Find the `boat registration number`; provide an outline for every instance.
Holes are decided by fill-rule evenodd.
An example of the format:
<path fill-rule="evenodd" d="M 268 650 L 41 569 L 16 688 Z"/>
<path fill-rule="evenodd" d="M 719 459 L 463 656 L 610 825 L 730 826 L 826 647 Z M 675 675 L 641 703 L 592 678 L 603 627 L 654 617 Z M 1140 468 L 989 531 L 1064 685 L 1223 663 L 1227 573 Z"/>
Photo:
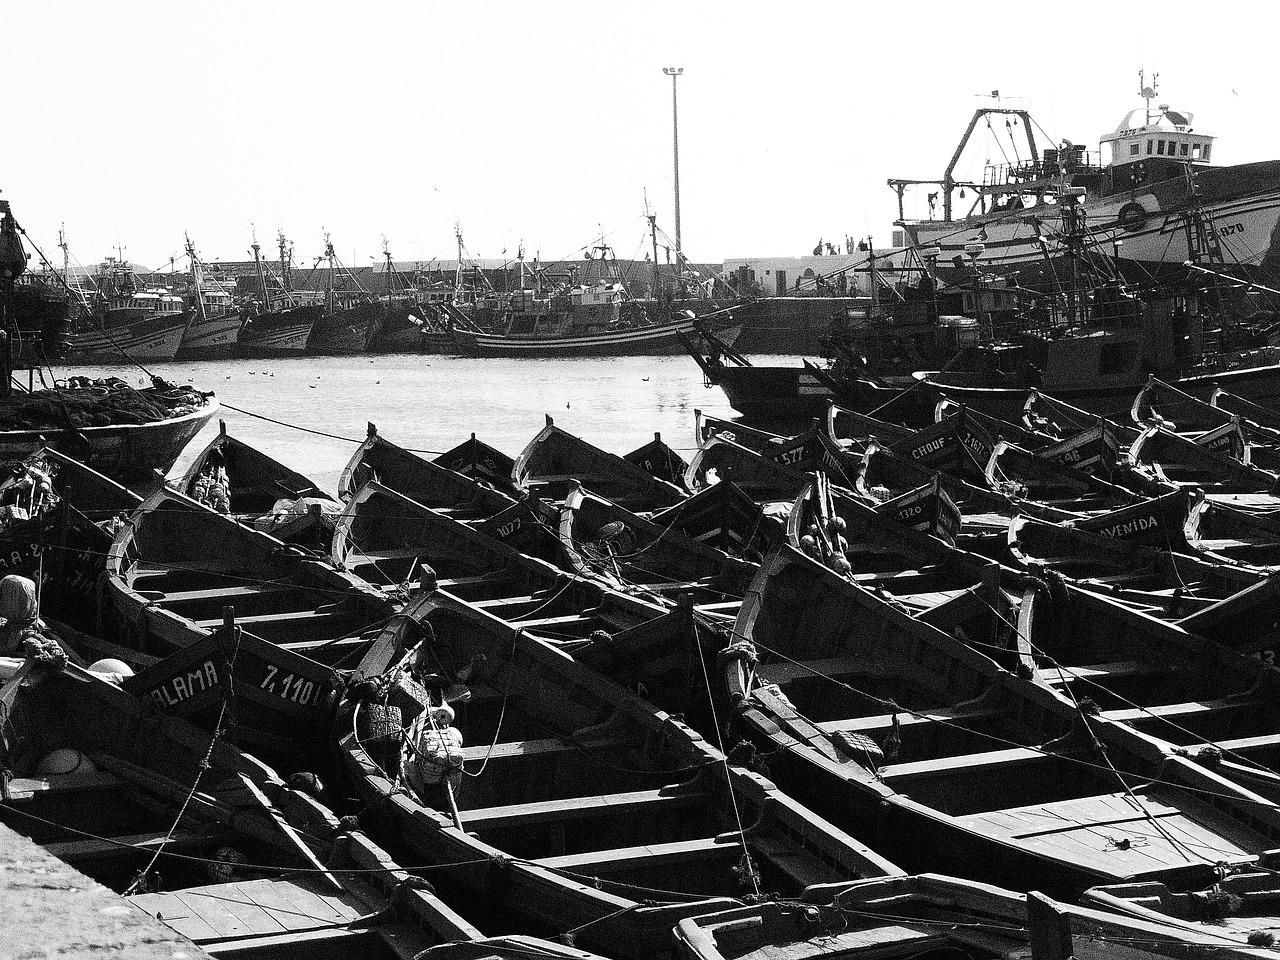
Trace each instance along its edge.
<path fill-rule="evenodd" d="M 266 668 L 265 674 L 258 684 L 260 688 L 287 701 L 301 705 L 318 705 L 328 685 L 317 683 L 305 677 L 289 672 L 281 672 L 278 666 L 271 664 L 264 664 Z"/>

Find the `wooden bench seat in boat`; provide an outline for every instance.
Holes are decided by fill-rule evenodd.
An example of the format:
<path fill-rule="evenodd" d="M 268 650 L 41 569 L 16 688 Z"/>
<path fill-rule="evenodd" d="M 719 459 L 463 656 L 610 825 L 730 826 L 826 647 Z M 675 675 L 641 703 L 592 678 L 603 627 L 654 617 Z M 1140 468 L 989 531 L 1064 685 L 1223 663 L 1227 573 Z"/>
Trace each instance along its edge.
<path fill-rule="evenodd" d="M 491 583 L 503 581 L 507 576 L 505 572 L 496 571 L 477 575 L 445 578 L 438 578 L 436 582 L 438 588 L 446 590 L 461 587 Z"/>
<path fill-rule="evenodd" d="M 463 747 L 463 761 L 488 761 L 524 757 L 546 756 L 551 754 L 598 750 L 607 752 L 612 749 L 623 746 L 623 741 L 591 741 L 584 743 L 557 738 L 501 742 L 494 744 L 481 744 Z"/>
<path fill-rule="evenodd" d="M 916 780 L 962 772 L 967 774 L 998 769 L 1011 769 L 1017 766 L 1054 759 L 1054 755 L 1029 747 L 1016 747 L 979 753 L 961 754 L 920 761 L 891 764 L 880 767 L 879 772 L 885 781 Z"/>
<path fill-rule="evenodd" d="M 923 710 L 914 714 L 904 712 L 819 722 L 814 724 L 826 734 L 841 732 L 869 733 L 891 729 L 895 715 L 900 727 L 934 723 L 941 721 L 954 722 L 998 716 L 1002 711 L 996 707 L 975 706 L 970 708 Z"/>
<path fill-rule="evenodd" d="M 339 663 L 345 653 L 361 650 L 372 642 L 369 637 L 358 635 L 338 639 L 313 639 L 298 641 L 273 641 L 274 645 L 280 648 L 308 656 L 320 649 L 326 651 L 325 663 Z"/>
<path fill-rule="evenodd" d="M 305 590 L 306 588 L 290 583 L 257 582 L 238 585 L 195 590 L 173 591 L 162 594 L 166 605 L 215 600 L 225 600 L 229 601 L 267 594 Z"/>
<path fill-rule="evenodd" d="M 411 559 L 425 555 L 428 551 L 427 546 L 408 546 L 366 551 L 355 547 L 348 556 L 348 563 L 375 563 L 382 560 Z"/>
<path fill-rule="evenodd" d="M 1087 665 L 1042 668 L 1040 672 L 1043 680 L 1052 685 L 1069 683 L 1075 680 L 1100 681 L 1111 679 L 1157 675 L 1168 672 L 1168 667 L 1151 661 L 1118 661 L 1118 662 Z"/>
<path fill-rule="evenodd" d="M 1105 710 L 1100 715 L 1106 719 L 1118 722 L 1129 723 L 1150 719 L 1187 717 L 1196 714 L 1244 708 L 1250 706 L 1249 701 L 1230 698 L 1212 700 L 1183 702 L 1142 707 Z"/>
<path fill-rule="evenodd" d="M 518 619 L 507 621 L 512 626 L 524 629 L 551 626 L 567 625 L 577 623 L 589 623 L 593 621 L 593 616 L 591 612 L 585 610 L 583 613 L 522 620 Z"/>
<path fill-rule="evenodd" d="M 294 624 L 304 621 L 310 621 L 318 624 L 345 620 L 347 616 L 346 612 L 341 610 L 306 610 L 241 616 L 236 616 L 236 624 L 243 626 L 278 623 L 287 623 Z M 220 628 L 223 622 L 221 617 L 211 619 L 203 619 L 190 621 L 196 626 L 203 629 L 212 630 Z"/>
<path fill-rule="evenodd" d="M 171 835 L 166 831 L 115 837 L 107 839 L 82 838 L 68 841 L 42 842 L 42 846 L 51 854 L 59 859 L 81 863 L 85 861 L 132 855 L 139 850 L 153 850 L 162 846 L 168 852 L 177 852 L 207 842 L 207 837 L 178 829 Z"/>
<path fill-rule="evenodd" d="M 706 614 L 736 614 L 743 602 L 739 599 L 701 604 L 696 604 L 695 608 L 698 612 Z"/>
<path fill-rule="evenodd" d="M 476 809 L 462 811 L 464 826 L 469 831 L 473 831 L 607 817 L 624 817 L 659 809 L 687 809 L 704 803 L 710 796 L 704 792 L 668 787 L 651 790 L 592 796 L 577 797 Z"/>
<path fill-rule="evenodd" d="M 1260 750 L 1280 746 L 1280 734 L 1269 734 L 1258 736 L 1215 740 L 1212 745 L 1217 747 L 1225 753 L 1247 753 L 1254 750 Z"/>
<path fill-rule="evenodd" d="M 536 487 L 559 483 L 571 482 L 575 481 L 590 489 L 593 483 L 607 483 L 616 482 L 617 478 L 613 476 L 605 475 L 577 474 L 545 474 L 525 481 L 525 486 L 531 489 Z"/>
<path fill-rule="evenodd" d="M 751 846 L 755 854 L 767 860 L 778 869 L 790 876 L 799 888 L 814 882 L 813 878 L 825 876 L 830 883 L 844 879 L 834 871 L 831 865 L 798 845 L 786 844 L 766 834 L 762 834 L 751 838 Z"/>
<path fill-rule="evenodd" d="M 797 679 L 818 678 L 824 676 L 890 676 L 891 674 L 878 664 L 863 659 L 851 658 L 830 658 L 795 662 L 789 661 L 775 662 L 759 665 L 756 671 L 758 677 L 768 682 L 781 684 Z"/>
<path fill-rule="evenodd" d="M 596 875 L 604 875 L 628 871 L 647 862 L 657 862 L 676 870 L 682 863 L 712 859 L 723 859 L 727 862 L 736 860 L 742 856 L 741 841 L 737 834 L 727 834 L 719 837 L 643 845 L 624 848 L 607 849 L 532 860 L 534 864 L 558 870 L 581 871 Z"/>
<path fill-rule="evenodd" d="M 482 609 L 491 609 L 504 606 L 537 603 L 547 598 L 547 593 L 543 592 L 535 595 L 526 595 L 508 596 L 485 599 L 479 599 L 468 601 L 471 606 Z"/>

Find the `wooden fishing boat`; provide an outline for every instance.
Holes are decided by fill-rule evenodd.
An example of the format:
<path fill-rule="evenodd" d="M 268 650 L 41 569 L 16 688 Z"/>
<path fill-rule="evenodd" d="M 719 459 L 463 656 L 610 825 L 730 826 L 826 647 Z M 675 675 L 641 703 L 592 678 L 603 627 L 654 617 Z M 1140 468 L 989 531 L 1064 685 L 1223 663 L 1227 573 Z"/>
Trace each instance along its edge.
<path fill-rule="evenodd" d="M 861 446 L 872 437 L 889 444 L 906 439 L 917 432 L 913 428 L 874 417 L 830 402 L 825 420 L 827 436 L 836 446 L 845 447 L 854 444 Z"/>
<path fill-rule="evenodd" d="M 1070 521 L 1066 524 L 1074 529 L 1132 543 L 1169 551 L 1188 552 L 1184 529 L 1194 491 L 1175 490 L 1157 496 L 1133 500 L 1129 505 Z"/>
<path fill-rule="evenodd" d="M 1236 455 L 1243 456 L 1247 449 L 1237 421 L 1191 439 L 1184 437 L 1156 423 L 1147 427 L 1129 448 L 1127 459 L 1133 470 L 1161 482 L 1209 487 L 1220 493 L 1268 493 L 1280 491 L 1280 478 L 1274 473 L 1253 466 Z"/>
<path fill-rule="evenodd" d="M 372 741 L 373 726 L 397 728 L 393 714 L 371 702 L 346 701 L 338 725 L 340 753 L 379 836 L 394 837 L 393 853 L 420 863 L 437 864 L 431 880 L 446 899 L 459 903 L 478 926 L 491 914 L 545 934 L 572 934 L 578 943 L 623 957 L 665 956 L 672 948 L 671 929 L 679 919 L 741 904 L 743 897 L 772 892 L 794 897 L 810 884 L 896 874 L 896 867 L 795 803 L 760 775 L 729 765 L 723 755 L 676 718 L 582 666 L 561 650 L 440 593 L 418 597 L 407 616 L 390 625 L 355 673 L 356 692 L 391 683 L 416 666 L 441 688 L 429 702 L 464 682 L 471 696 L 453 699 L 465 766 L 460 791 L 444 790 L 428 802 L 396 786 L 396 740 Z M 424 707 L 422 700 L 392 696 L 403 724 Z"/>
<path fill-rule="evenodd" d="M 476 478 L 420 456 L 387 440 L 378 433 L 375 424 L 369 423 L 366 439 L 353 454 L 343 471 L 338 483 L 339 496 L 346 501 L 370 481 L 375 481 L 421 504 L 462 520 L 486 520 L 516 504 L 516 498 L 508 492 L 477 482 Z M 450 450 L 447 458 L 456 463 L 460 458 Z"/>
<path fill-rule="evenodd" d="M 966 411 L 966 417 L 985 432 L 988 437 L 1004 439 L 1029 449 L 1036 450 L 1059 441 L 1064 438 L 1043 431 L 1033 430 L 1022 420 L 1003 420 L 974 409 L 965 407 L 942 394 L 934 409 L 934 421 L 938 422 L 962 409 Z"/>
<path fill-rule="evenodd" d="M 515 462 L 512 457 L 481 441 L 472 433 L 469 439 L 455 447 L 433 457 L 431 461 L 437 465 L 493 486 L 515 496 L 515 488 L 512 481 L 512 472 Z"/>
<path fill-rule="evenodd" d="M 96 381 L 75 377 L 56 390 L 16 393 L 0 407 L 0 463 L 18 463 L 40 447 L 53 447 L 121 483 L 150 482 L 154 470 L 168 471 L 186 445 L 216 413 L 219 404 L 213 395 L 153 377 L 153 386 L 137 390 L 118 379 Z"/>
<path fill-rule="evenodd" d="M 0 485 L 0 550 L 0 575 L 19 574 L 40 585 L 41 607 L 46 613 L 71 622 L 84 630 L 97 628 L 97 591 L 112 541 L 115 522 L 134 511 L 142 501 L 138 495 L 105 476 L 51 448 L 42 448 L 27 458 L 13 474 Z"/>
<path fill-rule="evenodd" d="M 922 565 L 951 564 L 985 566 L 989 561 L 953 549 L 962 515 L 936 482 L 908 494 L 909 500 L 872 505 L 829 483 L 824 474 L 813 475 L 793 504 L 787 523 L 787 543 L 847 574 L 872 574 L 918 568 Z M 836 562 L 843 556 L 848 566 Z"/>
<path fill-rule="evenodd" d="M 1209 960 L 1224 953 L 1262 957 L 1264 947 L 1249 948 L 1205 924 L 1193 930 L 1157 920 L 1120 916 L 1113 911 L 1065 904 L 1036 893 L 1026 895 L 954 877 L 924 875 L 863 881 L 814 890 L 803 900 L 749 906 L 681 921 L 676 931 L 682 955 L 692 960 L 764 960 L 781 956 L 848 958 L 964 956 L 973 960 L 994 960 L 1031 955 L 1040 960 L 1101 960 L 1121 953 L 1137 957 Z"/>
<path fill-rule="evenodd" d="M 1134 918 L 1149 924 L 1175 928 L 1190 935 L 1274 952 L 1273 945 L 1280 932 L 1280 914 L 1275 907 L 1279 896 L 1274 870 L 1267 864 L 1258 869 L 1245 869 L 1217 878 L 1212 884 L 1196 889 L 1178 889 L 1157 881 L 1102 885 L 1086 891 L 1081 901 L 1086 905 Z"/>
<path fill-rule="evenodd" d="M 237 625 L 267 641 L 299 651 L 316 651 L 324 641 L 353 634 L 394 613 L 397 606 L 381 591 L 333 567 L 320 558 L 244 526 L 173 490 L 160 490 L 148 497 L 117 535 L 108 559 L 108 599 L 119 619 L 121 632 L 142 652 L 164 653 L 205 637 L 222 625 L 222 610 L 227 605 L 235 606 Z"/>
<path fill-rule="evenodd" d="M 238 353 L 238 336 L 243 321 L 240 309 L 235 304 L 231 293 L 220 283 L 207 277 L 204 263 L 198 256 L 190 239 L 186 237 L 185 248 L 191 263 L 192 288 L 189 299 L 190 320 L 184 331 L 177 355 L 178 359 L 226 359 Z"/>
<path fill-rule="evenodd" d="M 962 405 L 953 412 L 946 415 L 932 425 L 914 432 L 910 436 L 883 443 L 896 455 L 927 469 L 939 471 L 957 479 L 976 484 L 986 484 L 985 470 L 996 441 L 984 428 L 967 415 L 967 409 Z"/>
<path fill-rule="evenodd" d="M 1273 406 L 1260 404 L 1242 396 L 1237 395 L 1218 385 L 1211 395 L 1209 401 L 1212 405 L 1232 414 L 1240 416 L 1253 427 L 1260 427 L 1271 436 L 1280 436 L 1280 416 Z"/>
<path fill-rule="evenodd" d="M 1192 436 L 1204 433 L 1232 423 L 1234 414 L 1185 392 L 1153 375 L 1135 397 L 1129 414 L 1133 423 L 1144 429 L 1154 421 L 1170 430 Z"/>
<path fill-rule="evenodd" d="M 620 590 L 640 588 L 643 594 L 671 598 L 688 594 L 701 609 L 736 616 L 736 606 L 758 569 L 758 565 L 691 537 L 669 525 L 639 516 L 578 487 L 571 489 L 561 508 L 559 534 L 569 569 Z"/>
<path fill-rule="evenodd" d="M 1028 391 L 1021 413 L 1021 421 L 1028 429 L 1060 440 L 1073 435 L 1077 435 L 1097 424 L 1099 414 L 1077 407 L 1058 397 L 1039 389 L 1034 388 Z M 1103 420 L 1115 433 L 1121 444 L 1131 444 L 1140 432 L 1137 428 L 1113 417 L 1109 418 L 1104 416 Z"/>
<path fill-rule="evenodd" d="M 720 436 L 760 453 L 765 452 L 770 445 L 784 442 L 788 438 L 780 434 L 750 426 L 742 422 L 709 416 L 699 409 L 695 409 L 695 447 L 699 448 L 714 437 Z"/>
<path fill-rule="evenodd" d="M 241 675 L 236 685 L 238 727 L 245 743 L 269 752 L 273 763 L 292 754 L 312 755 L 318 747 L 314 730 L 331 716 L 340 679 L 333 668 L 356 663 L 368 641 L 360 634 L 391 617 L 400 606 L 386 594 L 314 556 L 238 523 L 172 490 L 160 490 L 148 498 L 118 533 L 109 553 L 101 612 L 105 638 L 118 646 L 116 655 L 140 671 L 132 685 L 164 709 L 179 708 L 197 718 L 226 680 L 224 665 L 229 657 L 238 663 Z"/>
<path fill-rule="evenodd" d="M 999 491 L 1017 499 L 1025 499 L 1060 509 L 1094 513 L 1111 511 L 1128 505 L 1141 498 L 1135 491 L 1106 480 L 1099 474 L 1085 471 L 1067 462 L 1051 459 L 1036 451 L 1026 449 L 1002 440 L 996 443 L 984 471 L 987 485 L 993 490 Z M 1158 487 L 1156 481 L 1144 482 L 1144 486 Z"/>
<path fill-rule="evenodd" d="M 678 531 L 702 543 L 753 563 L 758 563 L 769 549 L 785 536 L 786 510 L 779 509 L 783 504 L 760 504 L 729 478 L 709 486 L 674 506 L 649 514 L 649 519 L 663 527 Z"/>
<path fill-rule="evenodd" d="M 793 501 L 806 482 L 806 475 L 798 469 L 756 452 L 721 436 L 715 436 L 706 442 L 692 458 L 685 480 L 686 485 L 696 493 L 701 493 L 727 480 L 758 503 Z"/>
<path fill-rule="evenodd" d="M 284 541 L 327 551 L 335 516 L 341 508 L 337 500 L 319 488 L 313 481 L 246 443 L 228 435 L 225 421 L 220 421 L 219 432 L 191 462 L 183 475 L 174 485 L 179 492 Z"/>
<path fill-rule="evenodd" d="M 648 442 L 630 453 L 623 455 L 624 460 L 637 466 L 661 480 L 678 487 L 682 485 L 688 465 L 678 453 L 663 441 L 659 432 L 655 432 L 653 441 Z"/>
<path fill-rule="evenodd" d="M 1280 566 L 1280 515 L 1238 509 L 1222 498 L 1208 498 L 1199 490 L 1191 490 L 1186 496 L 1189 502 L 1184 517 L 1183 536 L 1190 549 L 1208 559 L 1226 563 L 1273 568 Z"/>
<path fill-rule="evenodd" d="M 1280 713 L 1276 706 L 1275 671 L 1255 658 L 1243 656 L 1138 609 L 1124 610 L 1081 592 L 1069 596 L 1051 584 L 1030 583 L 1019 606 L 1017 639 L 1021 673 L 1058 692 L 1067 704 L 1088 702 L 1094 715 L 1122 724 L 1175 753 L 1185 755 L 1274 803 L 1280 797 L 1280 777 L 1275 768 L 1280 756 Z"/>
<path fill-rule="evenodd" d="M 99 276 L 97 292 L 85 311 L 71 342 L 70 358 L 74 360 L 116 363 L 124 359 L 135 361 L 166 361 L 175 359 L 192 316 L 180 296 L 167 289 L 138 289 L 131 265 L 108 258 L 106 271 Z"/>
<path fill-rule="evenodd" d="M 1184 588 L 1178 593 L 1189 601 L 1198 596 L 1227 596 L 1260 581 L 1262 574 L 1242 568 L 1229 568 L 1177 551 L 1180 539 L 1176 522 L 1153 519 L 1157 509 L 1147 505 L 1139 515 L 1156 524 L 1155 530 L 1169 530 L 1170 541 L 1161 543 L 1159 532 L 1148 538 L 1149 545 L 1138 539 L 1126 539 L 1065 524 L 1055 524 L 1020 515 L 1010 523 L 1008 538 L 1009 555 L 1024 569 L 1040 573 L 1051 570 L 1079 582 L 1115 590 L 1129 585 L 1135 589 L 1163 589 Z M 1100 529 L 1115 529 L 1126 521 L 1113 520 Z"/>
<path fill-rule="evenodd" d="M 58 857 L 123 893 L 122 908 L 144 910 L 213 956 L 274 958 L 400 956 L 592 959 L 590 954 L 526 937 L 488 939 L 434 894 L 428 882 L 405 871 L 363 832 L 340 820 L 310 793 L 288 786 L 275 772 L 227 743 L 170 716 L 157 716 L 149 705 L 88 672 L 73 667 L 61 674 L 31 675 L 40 682 L 4 692 L 7 707 L 6 741 L 21 765 L 6 780 L 1 822 L 39 842 Z M 315 792 L 316 780 L 305 777 L 287 782 Z"/>
<path fill-rule="evenodd" d="M 575 481 L 594 493 L 630 510 L 641 512 L 672 506 L 688 496 L 683 489 L 622 457 L 606 452 L 555 426 L 549 415 L 545 427 L 533 438 L 517 458 L 511 476 L 519 489 L 548 501 L 561 502 Z"/>
<path fill-rule="evenodd" d="M 624 595 L 517 549 L 500 537 L 423 506 L 379 484 L 369 482 L 350 502 L 337 524 L 331 555 L 334 565 L 371 583 L 408 590 L 438 588 L 477 606 L 510 623 L 560 638 L 586 637 L 598 629 L 611 630 L 658 616 L 670 606 L 658 594 L 645 599 Z M 558 559 L 564 549 L 556 539 Z"/>
<path fill-rule="evenodd" d="M 323 314 L 323 307 L 318 304 L 299 303 L 291 306 L 277 306 L 267 309 L 246 311 L 238 337 L 237 349 L 240 356 L 253 357 L 301 356 L 305 353 L 313 327 Z"/>
<path fill-rule="evenodd" d="M 682 956 L 692 960 L 766 960 L 784 955 L 840 958 L 962 956 L 975 960 L 994 960 L 1022 955 L 1028 950 L 1032 935 L 1028 927 L 1025 897 L 1007 890 L 957 878 L 920 874 L 815 888 L 804 899 L 746 906 L 681 921 L 676 930 Z"/>
<path fill-rule="evenodd" d="M 1183 883 L 1210 876 L 1221 862 L 1250 863 L 1273 845 L 1280 816 L 1259 796 L 1107 719 L 1086 715 L 1048 689 L 1015 675 L 1009 622 L 971 605 L 952 617 L 927 623 L 848 581 L 787 546 L 771 554 L 743 605 L 734 633 L 751 645 L 724 659 L 729 698 L 738 702 L 741 726 L 769 755 L 774 778 L 788 793 L 910 869 L 959 870 L 972 879 L 1073 897 L 1102 878 L 1160 878 Z M 951 633 L 983 640 L 981 655 Z"/>
<path fill-rule="evenodd" d="M 1140 951 L 1142 956 L 1206 960 L 1226 954 L 1260 959 L 1272 951 L 1265 943 L 1265 937 L 1251 941 L 1205 925 L 1197 929 L 1165 920 L 1155 921 L 1106 909 L 1093 909 L 1089 906 L 1070 906 L 1033 892 L 1027 895 L 1028 919 L 1041 955 L 1047 960 L 1067 960 L 1071 957 L 1102 960 L 1119 952 Z"/>
<path fill-rule="evenodd" d="M 1155 423 L 1195 441 L 1199 445 L 1242 461 L 1247 464 L 1274 473 L 1280 472 L 1280 428 L 1264 425 L 1247 418 L 1247 413 L 1259 414 L 1256 405 L 1241 408 L 1246 413 L 1236 413 L 1190 395 L 1153 377 L 1135 400 L 1131 417 L 1144 426 Z"/>

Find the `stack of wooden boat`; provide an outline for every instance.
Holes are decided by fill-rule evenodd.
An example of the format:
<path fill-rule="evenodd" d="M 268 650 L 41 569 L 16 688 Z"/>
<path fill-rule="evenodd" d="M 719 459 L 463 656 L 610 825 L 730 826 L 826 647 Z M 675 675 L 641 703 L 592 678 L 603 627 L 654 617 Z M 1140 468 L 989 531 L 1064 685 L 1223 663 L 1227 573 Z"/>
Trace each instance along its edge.
<path fill-rule="evenodd" d="M 12 542 L 37 544 L 19 570 L 43 578 L 44 613 L 60 626 L 73 662 L 60 673 L 37 657 L 0 691 L 7 723 L 4 822 L 48 843 L 218 955 L 467 956 L 646 957 L 913 956 L 958 950 L 970 957 L 1256 953 L 1269 945 L 1280 822 L 1280 721 L 1273 653 L 1280 644 L 1280 500 L 1275 493 L 1280 419 L 1220 397 L 1204 405 L 1153 380 L 1118 424 L 1036 394 L 1013 424 L 944 402 L 923 431 L 838 408 L 791 437 L 698 416 L 698 450 L 687 464 L 659 439 L 623 457 L 598 449 L 550 423 L 514 458 L 472 438 L 434 459 L 396 446 L 371 427 L 333 495 L 222 431 L 177 485 L 138 498 L 49 453 L 0 489 Z"/>

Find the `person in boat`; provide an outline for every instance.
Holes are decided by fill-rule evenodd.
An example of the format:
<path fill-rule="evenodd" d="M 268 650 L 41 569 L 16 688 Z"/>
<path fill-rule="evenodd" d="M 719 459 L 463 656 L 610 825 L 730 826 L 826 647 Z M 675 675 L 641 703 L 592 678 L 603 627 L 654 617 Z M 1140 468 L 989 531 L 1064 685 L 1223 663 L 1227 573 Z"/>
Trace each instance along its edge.
<path fill-rule="evenodd" d="M 60 644 L 51 635 L 38 615 L 38 603 L 35 584 L 28 578 L 17 575 L 6 575 L 0 582 L 0 680 L 9 680 L 28 659 L 57 668 L 65 665 L 67 657 Z"/>
<path fill-rule="evenodd" d="M 430 707 L 419 714 L 406 730 L 406 749 L 401 764 L 401 780 L 424 804 L 438 810 L 449 811 L 454 805 L 462 785 L 463 765 L 463 738 L 461 732 L 452 725 L 455 715 L 453 710 L 446 702 Z"/>

